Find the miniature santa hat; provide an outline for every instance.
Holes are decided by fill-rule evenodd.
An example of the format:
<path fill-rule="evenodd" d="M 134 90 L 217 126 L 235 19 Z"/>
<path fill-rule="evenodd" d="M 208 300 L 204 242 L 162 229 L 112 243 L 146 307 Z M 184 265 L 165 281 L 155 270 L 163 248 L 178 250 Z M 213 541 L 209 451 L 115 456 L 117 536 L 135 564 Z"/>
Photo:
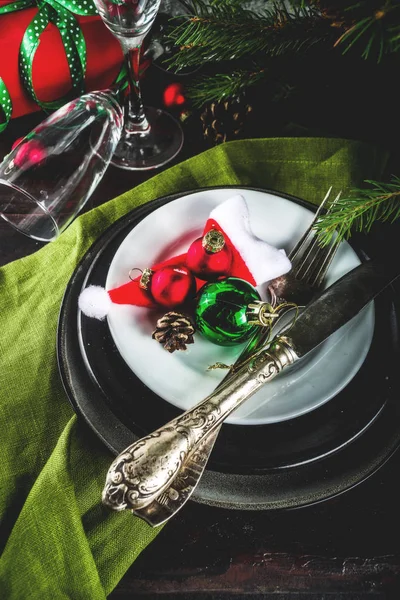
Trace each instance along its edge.
<path fill-rule="evenodd" d="M 220 204 L 211 211 L 203 232 L 203 236 L 214 228 L 223 234 L 225 242 L 230 248 L 233 258 L 230 275 L 246 280 L 254 286 L 258 286 L 288 272 L 292 265 L 284 250 L 280 250 L 256 237 L 251 230 L 248 206 L 243 196 L 238 194 Z"/>
<path fill-rule="evenodd" d="M 255 236 L 251 230 L 248 206 L 243 196 L 238 194 L 218 205 L 211 212 L 203 230 L 203 238 L 210 230 L 216 230 L 222 233 L 225 243 L 231 251 L 232 260 L 228 276 L 237 277 L 247 281 L 254 286 L 258 286 L 288 272 L 291 267 L 291 263 L 284 250 L 278 249 Z M 143 289 L 143 277 L 139 277 L 111 290 L 106 290 L 99 286 L 90 286 L 81 293 L 79 299 L 79 307 L 87 316 L 99 319 L 104 319 L 113 304 L 125 304 L 153 308 L 159 308 L 148 289 Z M 155 272 L 168 266 L 178 267 L 186 263 L 186 253 L 184 253 L 152 266 L 150 272 Z M 203 286 L 205 281 L 196 276 L 195 281 L 197 290 Z"/>

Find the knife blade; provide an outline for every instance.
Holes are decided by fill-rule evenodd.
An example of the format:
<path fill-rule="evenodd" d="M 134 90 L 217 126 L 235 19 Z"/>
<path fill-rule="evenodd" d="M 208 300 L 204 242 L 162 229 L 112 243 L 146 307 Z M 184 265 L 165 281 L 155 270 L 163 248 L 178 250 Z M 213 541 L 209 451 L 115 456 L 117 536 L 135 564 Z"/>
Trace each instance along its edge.
<path fill-rule="evenodd" d="M 185 412 L 154 432 L 132 444 L 113 461 L 108 472 L 102 498 L 104 504 L 114 510 L 130 509 L 136 514 L 148 507 L 168 489 L 174 489 L 172 483 L 182 475 L 188 456 L 193 457 L 204 441 L 235 409 L 285 368 L 306 355 L 349 321 L 376 296 L 400 275 L 400 264 L 393 265 L 382 261 L 367 261 L 346 274 L 328 288 L 318 294 L 301 313 L 292 326 L 274 339 L 268 348 L 259 350 L 254 357 L 224 384 L 193 408 Z M 180 481 L 179 489 L 184 493 L 184 487 Z"/>
<path fill-rule="evenodd" d="M 378 294 L 397 277 L 400 270 L 400 265 L 391 266 L 381 262 L 367 261 L 349 272 L 328 288 L 318 293 L 314 298 L 302 311 L 287 336 L 290 340 L 290 344 L 299 358 L 303 357 L 349 321 Z"/>

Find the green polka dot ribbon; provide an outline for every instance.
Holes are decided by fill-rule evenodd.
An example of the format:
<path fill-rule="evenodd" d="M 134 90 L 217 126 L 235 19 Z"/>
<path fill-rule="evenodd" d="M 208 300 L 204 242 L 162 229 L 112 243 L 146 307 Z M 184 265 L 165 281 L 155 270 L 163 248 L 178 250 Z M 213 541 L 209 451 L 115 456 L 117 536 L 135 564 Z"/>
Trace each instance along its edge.
<path fill-rule="evenodd" d="M 1 110 L 0 113 L 0 134 L 6 128 L 11 118 L 12 110 L 12 104 L 10 95 L 1 77 L 0 78 L 0 108 L 3 113 L 5 119 L 1 120 Z"/>
<path fill-rule="evenodd" d="M 0 15 L 3 14 L 14 12 L 22 9 L 31 7 L 36 5 L 36 3 L 32 0 L 18 0 L 16 1 L 0 7 Z"/>
<path fill-rule="evenodd" d="M 84 92 L 84 79 L 86 67 L 86 45 L 84 37 L 74 14 L 82 15 L 89 15 L 96 14 L 96 10 L 90 0 L 44 0 L 38 3 L 39 10 L 27 28 L 21 43 L 19 57 L 19 66 L 21 78 L 25 88 L 33 100 L 44 109 L 56 109 L 69 99 Z M 35 92 L 32 77 L 32 67 L 35 54 L 40 42 L 40 36 L 50 23 L 56 25 L 59 30 L 65 50 L 71 78 L 71 91 L 64 97 L 51 102 L 41 102 Z"/>
<path fill-rule="evenodd" d="M 31 98 L 44 110 L 50 110 L 57 109 L 68 101 L 84 92 L 84 79 L 86 68 L 86 43 L 78 22 L 74 15 L 85 16 L 96 15 L 97 11 L 92 0 L 18 0 L 0 7 L 0 15 L 18 11 L 30 7 L 38 6 L 37 13 L 25 31 L 20 47 L 19 58 L 19 70 L 21 79 L 25 89 Z M 71 90 L 63 97 L 50 102 L 43 102 L 37 97 L 34 87 L 32 75 L 33 60 L 40 41 L 40 36 L 50 23 L 56 25 L 60 33 L 65 50 L 71 78 Z M 11 116 L 11 99 L 3 83 L 2 83 L 0 99 L 0 107 L 5 115 L 5 121 L 0 124 L 0 132 L 6 127 Z"/>

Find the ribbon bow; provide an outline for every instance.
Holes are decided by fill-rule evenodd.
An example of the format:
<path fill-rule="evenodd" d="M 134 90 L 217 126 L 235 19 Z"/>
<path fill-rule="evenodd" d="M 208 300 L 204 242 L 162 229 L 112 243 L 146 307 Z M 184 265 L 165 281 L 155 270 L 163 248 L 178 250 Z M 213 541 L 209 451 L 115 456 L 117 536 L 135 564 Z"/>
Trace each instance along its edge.
<path fill-rule="evenodd" d="M 75 15 L 83 16 L 96 15 L 97 11 L 92 0 L 18 0 L 0 7 L 0 15 L 21 10 L 27 8 L 37 6 L 38 11 L 26 30 L 21 43 L 19 54 L 19 65 L 20 75 L 25 88 L 29 95 L 41 108 L 51 110 L 58 108 L 70 99 L 84 93 L 84 78 L 86 67 L 86 42 Z M 38 99 L 34 89 L 32 77 L 32 69 L 34 57 L 40 42 L 40 36 L 50 23 L 56 25 L 59 30 L 66 54 L 71 77 L 72 86 L 70 92 L 60 99 L 49 102 L 43 102 Z M 12 108 L 11 99 L 4 82 L 0 78 L 0 106 L 3 110 L 6 119 L 0 125 L 0 132 L 5 129 L 11 117 Z"/>

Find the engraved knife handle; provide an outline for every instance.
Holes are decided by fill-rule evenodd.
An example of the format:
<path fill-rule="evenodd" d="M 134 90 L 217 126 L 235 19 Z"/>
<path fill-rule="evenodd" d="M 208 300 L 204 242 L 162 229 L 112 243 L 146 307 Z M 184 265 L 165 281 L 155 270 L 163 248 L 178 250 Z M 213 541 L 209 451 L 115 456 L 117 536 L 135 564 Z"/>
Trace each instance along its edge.
<path fill-rule="evenodd" d="M 190 454 L 206 439 L 207 435 L 217 427 L 236 409 L 262 386 L 273 378 L 284 368 L 294 363 L 298 357 L 288 338 L 281 336 L 276 339 L 269 349 L 260 352 L 224 384 L 193 408 L 183 413 L 157 430 L 132 444 L 113 461 L 108 472 L 102 498 L 104 504 L 116 511 L 127 509 L 136 510 L 148 506 L 165 490 L 170 486 Z"/>

